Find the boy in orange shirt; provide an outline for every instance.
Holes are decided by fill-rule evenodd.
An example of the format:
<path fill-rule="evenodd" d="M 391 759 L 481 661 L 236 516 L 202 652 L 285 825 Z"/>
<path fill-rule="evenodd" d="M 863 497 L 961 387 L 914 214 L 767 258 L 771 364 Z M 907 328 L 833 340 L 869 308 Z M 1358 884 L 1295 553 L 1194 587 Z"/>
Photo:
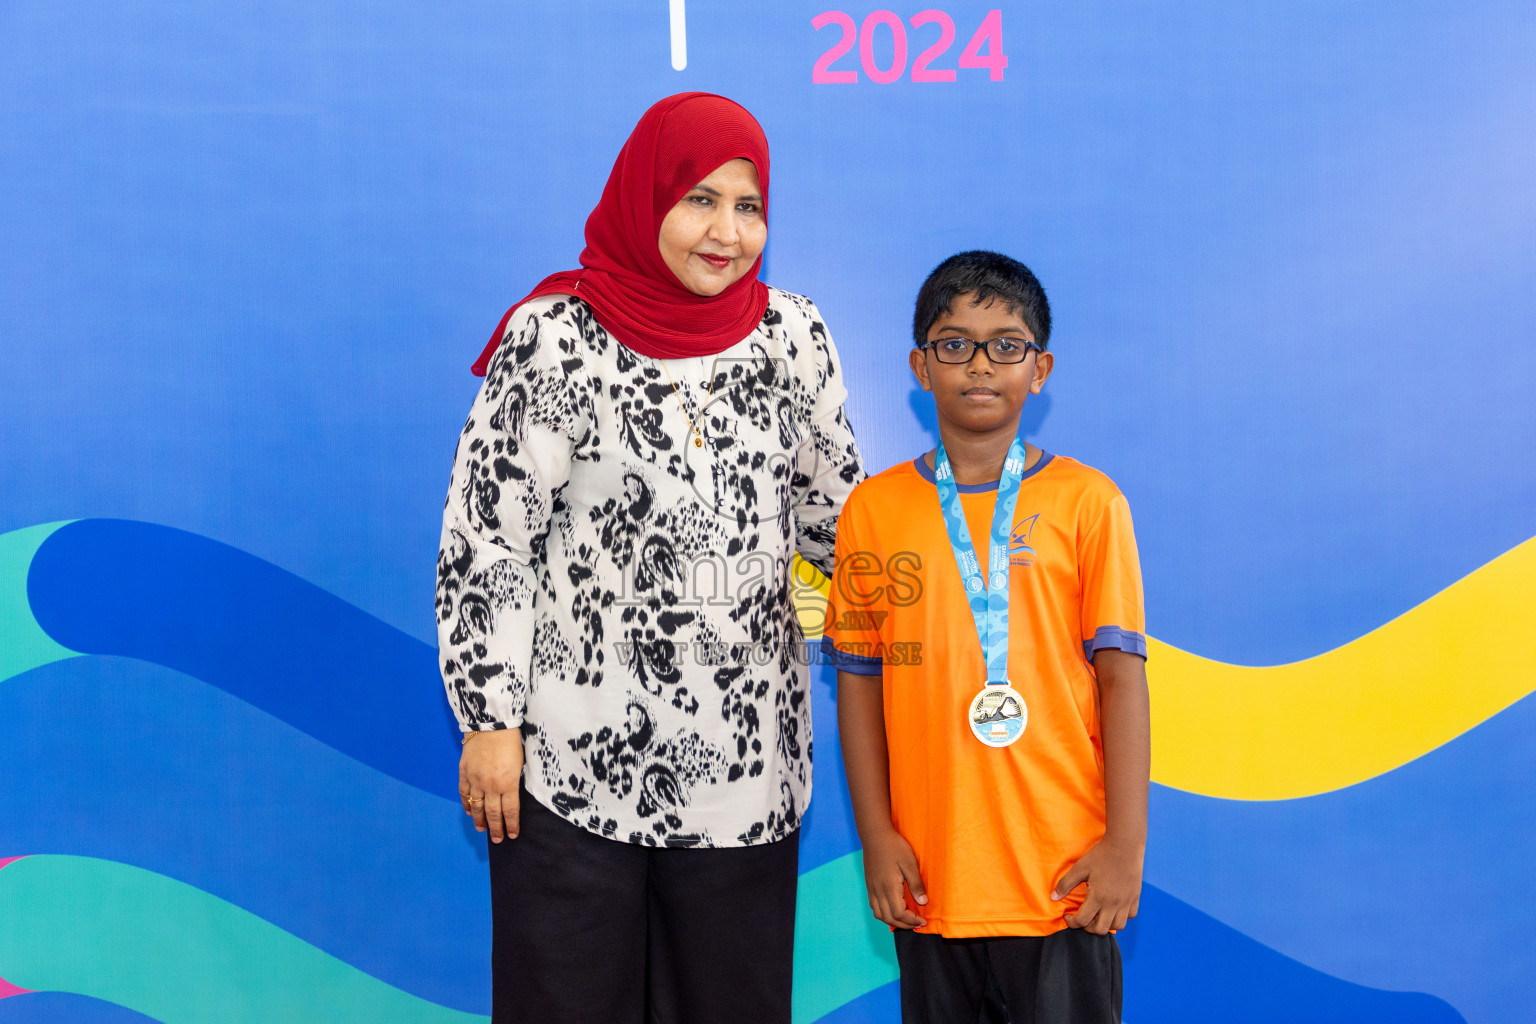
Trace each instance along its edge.
<path fill-rule="evenodd" d="M 839 725 L 872 911 L 895 930 L 905 1024 L 993 1019 L 1001 1009 L 1014 1024 L 1100 1024 L 1120 1021 L 1121 965 L 1114 934 L 1137 912 L 1145 844 L 1150 748 L 1143 600 L 1138 557 L 1126 500 L 1106 476 L 1071 459 L 1043 452 L 1017 438 L 1022 407 L 1052 372 L 1046 295 L 1027 267 L 999 253 L 965 252 L 946 260 L 926 280 L 917 298 L 911 368 L 936 403 L 941 446 L 859 484 L 843 509 L 824 647 L 839 670 Z"/>

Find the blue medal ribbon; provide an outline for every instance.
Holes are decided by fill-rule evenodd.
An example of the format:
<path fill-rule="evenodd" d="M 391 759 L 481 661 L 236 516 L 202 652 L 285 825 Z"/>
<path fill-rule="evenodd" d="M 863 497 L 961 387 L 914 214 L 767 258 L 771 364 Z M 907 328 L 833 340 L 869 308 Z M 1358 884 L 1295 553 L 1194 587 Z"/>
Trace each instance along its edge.
<path fill-rule="evenodd" d="M 985 659 L 988 686 L 1007 686 L 1009 595 L 1009 546 L 1015 509 L 1026 462 L 1026 453 L 1022 441 L 1016 437 L 1011 445 L 999 480 L 990 538 L 987 573 L 984 577 L 973 545 L 951 466 L 942 442 L 938 444 L 935 459 L 935 480 L 946 527 Z"/>

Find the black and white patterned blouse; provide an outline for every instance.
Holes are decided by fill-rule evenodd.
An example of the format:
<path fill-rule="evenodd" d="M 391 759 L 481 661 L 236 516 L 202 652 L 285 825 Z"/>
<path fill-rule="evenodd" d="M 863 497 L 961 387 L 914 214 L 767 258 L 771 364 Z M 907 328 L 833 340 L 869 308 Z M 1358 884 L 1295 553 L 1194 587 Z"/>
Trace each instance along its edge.
<path fill-rule="evenodd" d="M 830 574 L 837 515 L 863 471 L 843 406 L 846 391 L 833 344 L 812 302 L 772 288 L 767 312 L 754 333 L 718 356 L 658 361 L 615 342 L 580 299 L 549 295 L 522 305 L 510 322 L 459 440 L 444 518 L 437 583 L 440 660 L 448 697 L 464 730 L 522 727 L 526 751 L 525 784 L 533 798 L 589 831 L 635 844 L 722 847 L 773 841 L 798 827 L 812 788 L 808 648 L 796 625 L 789 573 L 793 552 Z"/>

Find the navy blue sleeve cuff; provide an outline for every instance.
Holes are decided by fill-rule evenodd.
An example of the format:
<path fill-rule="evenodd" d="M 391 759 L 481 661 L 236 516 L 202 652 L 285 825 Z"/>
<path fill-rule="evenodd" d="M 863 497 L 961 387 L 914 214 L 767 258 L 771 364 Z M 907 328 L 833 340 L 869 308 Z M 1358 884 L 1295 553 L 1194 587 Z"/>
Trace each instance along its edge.
<path fill-rule="evenodd" d="M 1092 639 L 1083 641 L 1085 658 L 1091 662 L 1094 653 L 1099 649 L 1114 648 L 1145 658 L 1147 657 L 1147 645 L 1145 636 L 1140 633 L 1123 629 L 1117 626 L 1102 626 L 1097 629 Z"/>
<path fill-rule="evenodd" d="M 821 647 L 823 658 L 837 670 L 865 676 L 879 677 L 883 676 L 883 658 L 858 655 L 839 650 L 830 637 L 824 634 L 821 639 Z"/>

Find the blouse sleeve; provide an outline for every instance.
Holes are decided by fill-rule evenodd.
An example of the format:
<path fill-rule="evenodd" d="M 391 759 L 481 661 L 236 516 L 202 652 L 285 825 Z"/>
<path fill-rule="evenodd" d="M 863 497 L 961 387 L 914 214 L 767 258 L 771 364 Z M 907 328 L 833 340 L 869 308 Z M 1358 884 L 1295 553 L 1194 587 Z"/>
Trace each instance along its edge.
<path fill-rule="evenodd" d="M 445 509 L 438 562 L 436 597 L 440 665 L 448 698 L 463 731 L 515 728 L 522 724 L 528 696 L 538 572 L 554 502 L 569 479 L 571 460 L 587 434 L 591 419 L 590 383 L 582 368 L 578 331 L 563 331 L 565 306 L 533 306 L 510 321 L 458 441 Z"/>
<path fill-rule="evenodd" d="M 890 608 L 885 595 L 888 589 L 863 578 L 880 575 L 886 562 L 880 553 L 874 549 L 875 535 L 868 530 L 869 516 L 863 500 L 865 490 L 855 490 L 840 513 L 836 542 L 836 571 L 831 577 L 821 645 L 823 659 L 840 671 L 875 677 L 883 675 L 883 644 L 880 626 L 888 619 Z"/>
<path fill-rule="evenodd" d="M 847 392 L 836 348 L 818 313 L 812 306 L 811 339 L 816 351 L 816 372 L 821 381 L 812 410 L 810 431 L 797 453 L 794 487 L 797 553 L 829 577 L 833 572 L 838 516 L 850 492 L 865 476 L 858 448 L 844 408 Z"/>

